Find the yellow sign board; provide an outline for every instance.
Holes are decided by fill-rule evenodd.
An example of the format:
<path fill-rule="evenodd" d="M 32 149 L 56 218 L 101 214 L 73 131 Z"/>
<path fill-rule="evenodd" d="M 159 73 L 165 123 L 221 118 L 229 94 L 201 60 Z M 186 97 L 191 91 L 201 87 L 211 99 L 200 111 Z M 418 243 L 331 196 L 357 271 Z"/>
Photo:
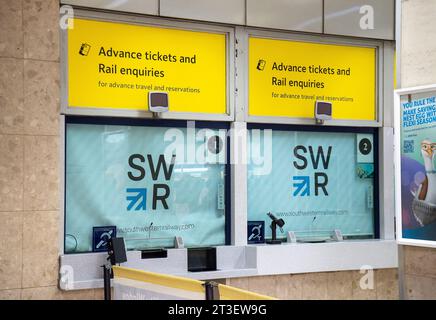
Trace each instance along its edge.
<path fill-rule="evenodd" d="M 226 34 L 183 30 L 160 27 L 144 26 L 79 19 L 74 19 L 74 28 L 68 31 L 68 104 L 70 108 L 89 108 L 135 110 L 148 110 L 148 92 L 168 92 L 169 111 L 176 112 L 225 114 L 227 110 L 226 95 Z"/>
<path fill-rule="evenodd" d="M 376 120 L 376 48 L 311 43 L 285 40 L 279 40 L 251 37 L 249 41 L 249 116 L 273 116 L 299 118 L 313 118 L 315 100 L 333 102 L 332 118 L 344 120 Z"/>

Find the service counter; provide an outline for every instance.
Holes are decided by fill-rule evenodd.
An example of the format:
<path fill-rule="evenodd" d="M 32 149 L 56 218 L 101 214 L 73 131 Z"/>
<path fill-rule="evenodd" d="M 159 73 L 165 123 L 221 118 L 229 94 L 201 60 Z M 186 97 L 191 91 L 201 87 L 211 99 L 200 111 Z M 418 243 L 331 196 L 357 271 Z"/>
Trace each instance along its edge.
<path fill-rule="evenodd" d="M 167 258 L 141 259 L 141 251 L 131 251 L 127 252 L 128 261 L 122 266 L 148 271 L 168 274 L 202 280 L 221 279 L 240 277 L 260 276 L 284 274 L 354 270 L 359 270 L 363 267 L 376 269 L 393 268 L 398 268 L 397 244 L 395 240 L 366 240 L 362 241 L 348 241 L 321 243 L 284 243 L 280 245 L 273 245 L 221 246 L 217 247 L 217 271 L 188 272 L 187 249 L 167 249 Z M 60 256 L 61 272 L 69 275 L 61 277 L 60 285 L 61 289 L 70 290 L 97 288 L 103 287 L 103 272 L 100 266 L 104 264 L 107 257 L 107 253 L 87 253 L 83 254 L 69 254 Z M 65 286 L 68 278 L 73 285 Z M 73 273 L 67 272 L 74 269 Z"/>

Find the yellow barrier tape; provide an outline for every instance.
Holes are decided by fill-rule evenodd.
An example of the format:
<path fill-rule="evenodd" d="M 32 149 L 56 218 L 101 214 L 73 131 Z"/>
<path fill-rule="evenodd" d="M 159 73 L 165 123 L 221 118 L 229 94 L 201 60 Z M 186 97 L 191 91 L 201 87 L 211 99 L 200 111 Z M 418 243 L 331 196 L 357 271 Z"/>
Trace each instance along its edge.
<path fill-rule="evenodd" d="M 150 283 L 163 286 L 185 290 L 187 291 L 203 293 L 205 292 L 204 283 L 203 281 L 169 275 L 167 275 L 117 266 L 113 266 L 114 278 L 125 278 L 142 282 Z M 278 300 L 276 298 L 252 292 L 225 285 L 220 284 L 218 285 L 220 300 Z"/>
<path fill-rule="evenodd" d="M 220 295 L 220 300 L 277 300 L 277 298 L 259 294 L 252 292 L 221 284 L 218 286 Z"/>
<path fill-rule="evenodd" d="M 188 291 L 197 292 L 203 293 L 205 289 L 203 286 L 204 282 L 187 278 L 161 274 L 128 268 L 125 267 L 113 266 L 114 278 L 125 278 L 138 281 L 145 282 L 168 287 L 180 289 Z"/>

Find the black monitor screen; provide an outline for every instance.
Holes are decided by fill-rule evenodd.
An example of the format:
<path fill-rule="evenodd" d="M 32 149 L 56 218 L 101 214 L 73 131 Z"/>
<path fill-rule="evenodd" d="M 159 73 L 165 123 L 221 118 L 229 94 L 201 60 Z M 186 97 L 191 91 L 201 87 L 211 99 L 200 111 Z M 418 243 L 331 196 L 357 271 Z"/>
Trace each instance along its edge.
<path fill-rule="evenodd" d="M 212 247 L 213 248 L 188 248 L 188 271 L 194 272 L 205 271 L 212 271 L 217 269 L 216 260 L 216 248 Z"/>
<path fill-rule="evenodd" d="M 317 113 L 320 114 L 327 115 L 331 115 L 331 109 L 332 111 L 331 105 L 330 103 L 322 102 L 317 102 Z"/>
<path fill-rule="evenodd" d="M 153 107 L 158 106 L 167 107 L 168 105 L 168 95 L 165 93 L 152 93 L 150 96 L 151 101 L 150 104 Z"/>

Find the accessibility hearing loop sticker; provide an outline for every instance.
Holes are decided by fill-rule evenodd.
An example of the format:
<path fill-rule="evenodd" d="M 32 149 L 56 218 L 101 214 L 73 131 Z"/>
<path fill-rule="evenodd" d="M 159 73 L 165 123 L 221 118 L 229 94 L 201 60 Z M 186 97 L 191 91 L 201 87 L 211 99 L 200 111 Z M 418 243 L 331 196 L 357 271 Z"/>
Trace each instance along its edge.
<path fill-rule="evenodd" d="M 99 227 L 93 227 L 93 249 L 92 247 L 93 252 L 103 252 L 108 250 L 109 241 L 111 238 L 116 237 L 116 226 L 101 226 Z"/>
<path fill-rule="evenodd" d="M 264 238 L 265 232 L 265 222 L 263 221 L 248 221 L 247 224 L 248 229 L 247 230 L 247 240 L 248 244 L 252 244 L 263 243 L 265 242 L 265 236 Z"/>

